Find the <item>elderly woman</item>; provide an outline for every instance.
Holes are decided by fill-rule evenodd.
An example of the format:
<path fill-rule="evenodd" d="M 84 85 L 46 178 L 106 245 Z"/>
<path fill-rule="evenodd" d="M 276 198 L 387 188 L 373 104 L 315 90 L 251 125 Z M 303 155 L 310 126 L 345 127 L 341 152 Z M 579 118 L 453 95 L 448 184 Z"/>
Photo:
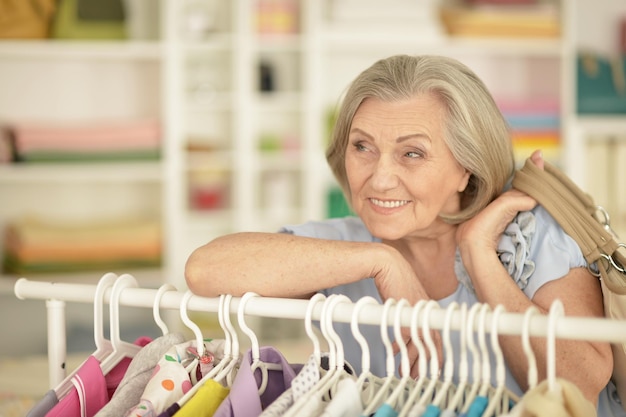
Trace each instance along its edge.
<path fill-rule="evenodd" d="M 525 312 L 531 305 L 546 313 L 554 299 L 562 300 L 567 316 L 603 317 L 602 295 L 598 280 L 590 272 L 578 246 L 543 208 L 525 193 L 507 187 L 515 167 L 508 126 L 483 82 L 467 67 L 453 59 L 437 56 L 399 56 L 380 60 L 360 74 L 349 87 L 340 109 L 326 158 L 356 216 L 284 226 L 280 233 L 239 233 L 220 237 L 194 251 L 185 267 L 188 287 L 198 295 L 215 296 L 225 293 L 240 295 L 248 291 L 275 297 L 307 298 L 318 292 L 343 294 L 355 301 L 361 297 L 407 299 L 411 304 L 424 299 L 435 299 L 443 308 L 451 303 L 502 305 L 510 312 Z M 557 344 L 557 375 L 572 382 L 598 408 L 600 416 L 614 415 L 610 408 L 623 411 L 615 400 L 609 380 L 613 363 L 609 344 L 560 340 Z M 500 337 L 507 366 L 507 387 L 520 395 L 527 387 L 527 364 L 519 338 Z M 384 346 L 376 345 L 377 333 L 371 334 L 371 357 L 381 361 L 372 365 L 373 372 L 384 375 Z M 540 374 L 546 370 L 546 340 L 532 340 Z M 358 346 L 345 348 L 348 361 L 358 368 Z M 417 376 L 417 353 L 411 350 L 412 376 Z M 341 330 L 346 344 L 351 344 L 349 327 Z M 531 160 L 542 167 L 541 154 L 536 151 Z M 512 235 L 523 238 L 524 244 L 515 244 Z M 397 342 L 412 347 L 409 339 Z"/>

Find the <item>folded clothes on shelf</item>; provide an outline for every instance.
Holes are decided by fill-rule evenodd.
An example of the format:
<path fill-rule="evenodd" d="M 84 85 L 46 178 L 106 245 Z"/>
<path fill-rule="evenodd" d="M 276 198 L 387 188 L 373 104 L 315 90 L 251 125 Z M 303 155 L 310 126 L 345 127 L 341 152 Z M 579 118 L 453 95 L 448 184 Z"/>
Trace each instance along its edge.
<path fill-rule="evenodd" d="M 151 119 L 142 120 L 60 123 L 17 123 L 6 126 L 6 131 L 14 148 L 13 156 L 16 161 L 33 162 L 50 162 L 116 160 L 149 160 L 158 159 L 160 154 L 161 134 L 160 121 Z"/>
<path fill-rule="evenodd" d="M 52 222 L 33 217 L 24 217 L 8 223 L 4 235 L 4 255 L 3 266 L 4 272 L 21 274 L 30 273 L 69 272 L 73 271 L 146 267 L 158 267 L 161 263 L 162 243 L 161 226 L 157 220 L 143 219 L 128 219 L 112 221 L 72 222 Z"/>

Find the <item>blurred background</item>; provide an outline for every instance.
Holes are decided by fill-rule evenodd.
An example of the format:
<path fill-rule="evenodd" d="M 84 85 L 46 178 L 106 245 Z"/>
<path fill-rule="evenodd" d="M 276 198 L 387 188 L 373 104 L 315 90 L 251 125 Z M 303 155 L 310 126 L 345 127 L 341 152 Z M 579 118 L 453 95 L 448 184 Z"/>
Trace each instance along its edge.
<path fill-rule="evenodd" d="M 0 257 L 0 355 L 7 357 L 46 353 L 45 303 L 16 300 L 12 289 L 17 277 L 50 281 L 96 283 L 105 272 L 133 273 L 144 287 L 156 288 L 167 282 L 184 291 L 183 264 L 193 249 L 219 235 L 242 230 L 274 231 L 282 224 L 346 215 L 348 211 L 323 155 L 337 102 L 350 80 L 377 59 L 398 53 L 448 55 L 462 60 L 484 79 L 511 125 L 518 163 L 538 147 L 609 211 L 614 229 L 626 237 L 626 197 L 620 191 L 626 184 L 620 161 L 626 159 L 626 81 L 624 62 L 626 47 L 626 2 L 612 0 L 36 0 L 7 0 L 0 2 Z M 93 343 L 91 305 L 68 308 L 68 351 L 88 351 Z M 159 331 L 152 323 L 152 313 L 145 310 L 123 314 L 122 338 Z M 291 332 L 283 326 L 275 337 L 287 337 Z M 259 332 L 276 333 L 276 327 L 268 326 Z"/>

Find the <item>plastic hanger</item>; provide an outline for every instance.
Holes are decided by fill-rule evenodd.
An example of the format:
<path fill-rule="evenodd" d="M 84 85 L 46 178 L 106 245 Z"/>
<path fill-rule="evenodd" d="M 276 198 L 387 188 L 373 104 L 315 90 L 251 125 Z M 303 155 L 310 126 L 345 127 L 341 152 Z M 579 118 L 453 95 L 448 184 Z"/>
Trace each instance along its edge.
<path fill-rule="evenodd" d="M 217 382 L 225 381 L 226 386 L 231 386 L 239 363 L 239 342 L 237 332 L 230 319 L 230 306 L 233 296 L 229 294 L 223 297 L 221 312 L 222 312 L 222 318 L 223 326 L 226 331 L 228 343 L 225 352 L 224 364 L 221 370 L 214 378 Z M 238 310 L 244 310 L 241 306 Z M 240 320 L 240 326 L 242 323 Z"/>
<path fill-rule="evenodd" d="M 419 398 L 422 392 L 422 390 L 428 380 L 428 368 L 427 353 L 421 338 L 418 333 L 418 328 L 421 328 L 419 319 L 423 309 L 427 302 L 426 300 L 419 300 L 414 306 L 411 313 L 410 326 L 411 338 L 412 342 L 418 351 L 418 369 L 419 375 L 415 384 L 412 388 L 406 401 L 399 413 L 399 417 L 405 417 L 409 412 L 411 408 Z"/>
<path fill-rule="evenodd" d="M 489 351 L 487 342 L 486 329 L 487 325 L 486 318 L 487 314 L 490 310 L 489 304 L 482 304 L 480 312 L 480 317 L 478 322 L 479 328 L 478 344 L 480 348 L 481 356 L 482 378 L 481 387 L 479 391 L 480 396 L 486 397 L 492 385 L 491 380 L 491 359 L 489 355 Z"/>
<path fill-rule="evenodd" d="M 467 304 L 463 303 L 460 308 L 461 325 L 459 331 L 459 338 L 460 344 L 458 372 L 459 376 L 459 381 L 456 387 L 455 393 L 448 403 L 446 408 L 450 413 L 460 411 L 463 399 L 465 395 L 469 377 L 468 351 L 467 342 L 467 338 L 468 326 L 464 323 L 467 323 L 468 309 Z"/>
<path fill-rule="evenodd" d="M 560 384 L 558 382 L 556 376 L 556 322 L 557 318 L 564 316 L 564 307 L 562 303 L 559 299 L 553 301 L 550 307 L 548 319 L 547 338 L 547 378 L 549 391 L 558 395 L 562 395 Z"/>
<path fill-rule="evenodd" d="M 120 335 L 120 316 L 119 318 L 120 296 L 124 289 L 132 287 L 138 287 L 138 283 L 134 277 L 128 274 L 124 274 L 117 278 L 113 286 L 110 301 L 110 337 L 113 348 L 112 352 L 106 356 L 101 364 L 101 368 L 104 375 L 106 375 L 125 358 L 133 358 L 135 354 L 141 350 L 140 346 L 130 343 L 121 340 Z"/>
<path fill-rule="evenodd" d="M 321 323 L 323 331 L 331 343 L 334 354 L 334 360 L 329 361 L 329 369 L 327 373 L 315 389 L 322 398 L 329 401 L 333 394 L 340 379 L 348 374 L 345 370 L 345 360 L 343 344 L 342 340 L 335 330 L 333 324 L 333 312 L 337 305 L 342 302 L 351 304 L 351 300 L 345 295 L 338 295 L 328 300 L 325 310 L 323 314 Z"/>
<path fill-rule="evenodd" d="M 322 367 L 321 366 L 321 347 L 319 339 L 316 334 L 313 328 L 312 321 L 312 316 L 313 310 L 317 303 L 326 300 L 326 296 L 321 293 L 317 293 L 311 297 L 307 305 L 307 309 L 305 313 L 305 331 L 308 337 L 311 341 L 313 345 L 313 354 L 317 362 L 318 366 Z"/>
<path fill-rule="evenodd" d="M 104 295 L 107 290 L 112 287 L 118 276 L 113 273 L 106 273 L 99 280 L 95 290 L 93 315 L 94 323 L 94 341 L 96 349 L 91 355 L 99 361 L 103 359 L 112 352 L 112 346 L 111 341 L 105 338 L 104 333 L 104 316 L 103 312 L 104 306 Z M 69 393 L 73 386 L 71 380 L 87 361 L 86 358 L 73 372 L 66 376 L 62 382 L 58 384 L 55 390 L 58 399 L 60 399 Z"/>
<path fill-rule="evenodd" d="M 506 367 L 504 357 L 499 343 L 498 326 L 501 313 L 505 310 L 504 305 L 497 305 L 493 311 L 490 335 L 491 348 L 495 355 L 496 361 L 496 387 L 489 399 L 488 405 L 482 415 L 484 417 L 488 417 L 494 414 L 500 415 L 508 411 L 508 404 L 509 394 L 505 395 L 506 387 Z M 503 404 L 506 401 L 507 405 Z"/>
<path fill-rule="evenodd" d="M 315 306 L 319 303 L 323 303 L 322 308 L 322 316 L 324 311 L 324 307 L 329 298 L 333 297 L 333 294 L 327 298 L 323 293 L 317 293 L 311 297 L 308 302 L 304 321 L 306 333 L 313 345 L 313 354 L 317 362 L 316 362 L 320 370 L 322 369 L 321 352 L 321 345 L 313 326 L 313 321 L 312 317 Z M 289 409 L 285 412 L 284 417 L 291 417 L 298 416 L 298 412 L 300 409 L 308 400 L 313 393 L 316 385 L 314 385 L 311 389 L 299 397 Z M 319 383 L 319 379 L 316 383 Z"/>
<path fill-rule="evenodd" d="M 169 332 L 168 326 L 166 324 L 163 320 L 160 314 L 160 303 L 164 293 L 168 291 L 176 291 L 177 289 L 173 285 L 166 283 L 159 287 L 157 291 L 153 305 L 153 316 L 155 322 L 161 330 L 163 335 L 167 335 Z"/>
<path fill-rule="evenodd" d="M 247 335 L 251 342 L 252 361 L 251 370 L 253 374 L 258 370 L 261 372 L 261 383 L 258 389 L 259 395 L 262 395 L 266 390 L 269 379 L 269 370 L 281 371 L 282 367 L 280 364 L 270 363 L 262 361 L 260 357 L 260 346 L 255 332 L 246 324 L 244 316 L 245 312 L 245 307 L 249 299 L 253 297 L 258 297 L 258 294 L 251 292 L 247 292 L 242 297 L 237 311 L 238 323 L 243 332 Z"/>
<path fill-rule="evenodd" d="M 476 331 L 475 330 L 478 314 L 482 307 L 482 304 L 476 302 L 470 309 L 468 315 L 468 319 L 466 324 L 467 328 L 467 346 L 472 358 L 472 383 L 467 387 L 469 388 L 467 394 L 463 400 L 461 409 L 461 413 L 467 413 L 471 404 L 477 395 L 481 385 L 482 377 L 482 367 L 481 365 L 482 359 L 480 351 L 476 345 L 474 337 Z"/>
<path fill-rule="evenodd" d="M 400 360 L 401 377 L 400 379 L 391 392 L 385 402 L 390 408 L 395 409 L 399 408 L 401 396 L 406 394 L 409 381 L 413 381 L 410 374 L 410 365 L 407 347 L 403 340 L 401 321 L 403 307 L 410 305 L 407 299 L 401 299 L 397 302 L 394 317 L 393 331 L 395 339 L 399 348 Z"/>
<path fill-rule="evenodd" d="M 445 359 L 443 371 L 443 378 L 442 383 L 438 388 L 432 403 L 432 405 L 440 409 L 443 409 L 450 394 L 453 387 L 454 367 L 454 353 L 451 338 L 451 323 L 454 313 L 458 308 L 458 303 L 453 302 L 446 308 L 446 312 L 442 336 L 445 354 Z"/>
<path fill-rule="evenodd" d="M 229 342 L 226 342 L 226 335 L 228 331 L 222 317 L 222 311 L 226 295 L 221 294 L 219 298 L 218 307 L 218 319 L 220 326 L 225 333 L 224 358 L 221 360 L 205 375 L 186 392 L 177 403 L 181 407 L 188 402 L 205 383 L 205 382 L 214 378 L 225 365 L 226 361 L 226 354 L 230 347 Z M 190 291 L 186 292 L 181 301 L 181 317 L 187 326 L 193 330 L 198 341 L 198 335 L 203 344 L 203 339 L 201 332 L 198 326 L 190 320 L 187 314 L 187 305 L 188 299 L 193 295 Z M 203 345 L 202 346 L 202 356 L 206 353 Z M 197 359 L 194 361 L 197 367 Z M 191 374 L 195 376 L 195 371 Z"/>
<path fill-rule="evenodd" d="M 224 334 L 224 339 L 223 356 L 208 373 L 209 374 L 203 376 L 202 380 L 211 379 L 215 379 L 220 372 L 225 368 L 232 358 L 231 356 L 232 344 L 232 330 L 228 325 L 225 318 L 225 308 L 229 295 L 221 294 L 218 301 L 218 308 L 217 312 L 219 325 Z"/>
<path fill-rule="evenodd" d="M 388 328 L 389 318 L 389 311 L 392 306 L 396 304 L 396 299 L 390 298 L 384 302 L 380 326 L 380 333 L 386 352 L 386 375 L 383 379 L 383 384 L 377 391 L 372 400 L 367 404 L 363 415 L 371 415 L 383 404 L 384 400 L 389 394 L 396 377 L 395 376 L 395 362 L 393 348 L 392 344 L 389 338 Z"/>
<path fill-rule="evenodd" d="M 358 389 L 362 396 L 362 403 L 367 404 L 373 399 L 376 383 L 380 383 L 380 379 L 371 372 L 371 357 L 369 347 L 369 343 L 359 329 L 359 315 L 361 310 L 367 305 L 379 305 L 378 301 L 374 298 L 370 296 L 363 296 L 355 303 L 351 319 L 351 329 L 353 336 L 358 343 L 361 349 L 361 373 L 358 377 L 356 383 Z"/>
<path fill-rule="evenodd" d="M 530 342 L 530 319 L 535 315 L 539 315 L 539 309 L 533 305 L 525 312 L 524 317 L 522 331 L 522 345 L 528 361 L 528 389 L 530 390 L 536 387 L 538 380 L 538 370 L 536 358 Z"/>
<path fill-rule="evenodd" d="M 417 407 L 425 409 L 426 407 L 432 399 L 437 385 L 439 381 L 439 361 L 437 348 L 432 338 L 430 327 L 430 311 L 435 308 L 440 308 L 437 302 L 433 300 L 429 300 L 424 309 L 424 315 L 422 319 L 423 336 L 425 344 L 430 355 L 429 368 L 430 380 L 419 399 L 417 404 L 413 407 Z"/>

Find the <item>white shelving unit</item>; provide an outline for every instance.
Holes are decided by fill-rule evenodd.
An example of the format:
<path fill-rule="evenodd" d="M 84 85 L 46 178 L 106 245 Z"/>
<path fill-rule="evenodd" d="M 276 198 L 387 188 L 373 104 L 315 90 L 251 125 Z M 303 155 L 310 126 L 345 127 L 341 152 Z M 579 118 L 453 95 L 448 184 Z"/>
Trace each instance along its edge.
<path fill-rule="evenodd" d="M 161 162 L 84 165 L 0 165 L 0 228 L 13 217 L 32 209 L 55 215 L 70 214 L 77 216 L 116 214 L 124 209 L 159 215 L 164 220 L 164 269 L 140 274 L 154 287 L 167 280 L 183 290 L 184 263 L 192 249 L 220 234 L 243 230 L 274 230 L 282 224 L 325 218 L 328 187 L 334 182 L 324 158 L 328 112 L 354 76 L 377 59 L 396 53 L 446 54 L 463 60 L 481 76 L 495 95 L 506 98 L 553 97 L 561 104 L 564 168 L 578 183 L 584 183 L 586 159 L 583 136 L 591 131 L 625 131 L 625 118 L 579 118 L 575 112 L 575 61 L 580 18 L 575 10 L 591 0 L 561 0 L 563 36 L 559 39 L 470 39 L 428 36 L 412 30 L 377 30 L 376 26 L 332 24 L 328 17 L 328 1 L 296 0 L 295 31 L 259 34 L 255 25 L 258 0 L 161 0 L 161 40 L 152 41 L 94 42 L 45 41 L 0 41 L 0 122 L 34 118 L 62 121 L 78 119 L 151 116 L 163 121 L 163 145 Z M 260 92 L 259 63 L 269 61 L 274 73 L 272 91 Z M 196 191 L 204 193 L 192 203 Z M 93 283 L 100 277 L 88 274 Z M 0 287 L 5 294 L 11 289 Z"/>

